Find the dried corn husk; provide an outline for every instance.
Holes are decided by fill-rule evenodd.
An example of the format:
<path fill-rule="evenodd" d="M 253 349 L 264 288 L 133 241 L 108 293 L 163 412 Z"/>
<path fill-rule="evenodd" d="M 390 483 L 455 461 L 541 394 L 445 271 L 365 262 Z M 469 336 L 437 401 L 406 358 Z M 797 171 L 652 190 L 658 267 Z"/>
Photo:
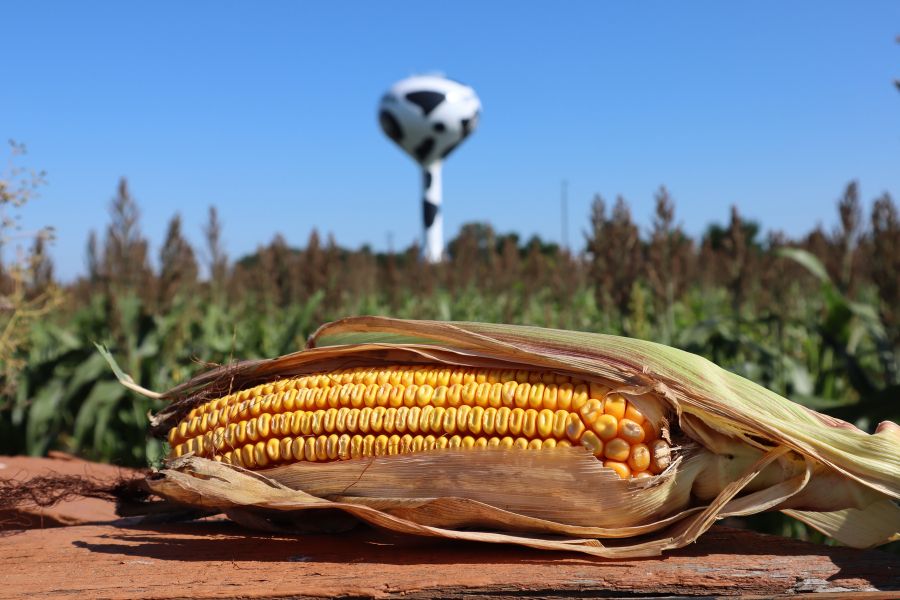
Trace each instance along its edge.
<path fill-rule="evenodd" d="M 309 509 L 333 509 L 389 529 L 423 535 L 571 550 L 613 558 L 650 556 L 691 543 L 717 519 L 779 509 L 849 546 L 866 547 L 900 538 L 900 427 L 885 421 L 872 436 L 847 423 L 810 411 L 692 354 L 653 343 L 621 337 L 505 325 L 429 322 L 360 317 L 327 324 L 312 336 L 307 350 L 269 360 L 250 361 L 214 370 L 159 396 L 174 402 L 151 420 L 154 432 L 161 435 L 193 407 L 208 398 L 277 378 L 350 367 L 398 363 L 439 363 L 473 367 L 542 369 L 606 383 L 648 412 L 668 416 L 680 447 L 674 462 L 662 475 L 642 480 L 621 480 L 581 448 L 536 453 L 494 450 L 436 452 L 321 464 L 296 464 L 256 473 L 192 456 L 177 459 L 149 480 L 150 489 L 169 499 L 223 511 L 236 520 L 258 527 L 284 527 Z M 141 390 L 121 374 L 128 386 Z"/>

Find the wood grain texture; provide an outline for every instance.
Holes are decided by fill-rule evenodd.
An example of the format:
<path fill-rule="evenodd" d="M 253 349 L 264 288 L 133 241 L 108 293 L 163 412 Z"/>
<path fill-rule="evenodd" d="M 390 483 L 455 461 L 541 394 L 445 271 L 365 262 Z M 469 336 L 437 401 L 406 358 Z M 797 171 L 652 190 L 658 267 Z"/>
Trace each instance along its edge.
<path fill-rule="evenodd" d="M 732 595 L 771 596 L 826 592 L 842 597 L 854 592 L 882 592 L 871 597 L 897 597 L 900 590 L 900 558 L 887 553 L 825 547 L 737 530 L 715 528 L 696 544 L 658 559 L 611 561 L 512 547 L 451 542 L 401 536 L 365 528 L 337 535 L 275 536 L 253 534 L 229 522 L 210 520 L 185 524 L 148 526 L 124 523 L 25 530 L 0 537 L 0 598 L 233 598 L 297 598 L 331 596 L 376 597 L 458 597 L 475 594 L 492 597 L 570 597 L 587 595 L 613 597 L 698 597 Z"/>

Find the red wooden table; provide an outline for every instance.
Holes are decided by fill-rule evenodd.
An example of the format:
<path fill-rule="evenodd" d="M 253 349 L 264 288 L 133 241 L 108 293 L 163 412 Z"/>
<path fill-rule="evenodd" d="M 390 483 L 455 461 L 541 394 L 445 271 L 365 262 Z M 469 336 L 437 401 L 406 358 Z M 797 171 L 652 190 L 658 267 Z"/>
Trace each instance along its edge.
<path fill-rule="evenodd" d="M 593 596 L 626 598 L 744 596 L 766 597 L 787 596 L 899 598 L 900 594 L 900 557 L 892 553 L 820 546 L 741 530 L 716 527 L 691 546 L 655 559 L 614 561 L 507 546 L 453 542 L 403 536 L 364 527 L 341 535 L 276 536 L 254 533 L 217 518 L 187 523 L 147 525 L 132 519 L 113 520 L 112 507 L 102 502 L 78 500 L 44 511 L 43 523 L 34 510 L 5 521 L 0 535 L 0 598 L 298 598 L 331 596 L 354 597 L 533 597 L 548 598 Z M 117 477 L 117 470 L 72 460 L 0 458 L 0 478 L 14 471 L 23 479 L 30 473 L 90 471 L 94 477 Z"/>

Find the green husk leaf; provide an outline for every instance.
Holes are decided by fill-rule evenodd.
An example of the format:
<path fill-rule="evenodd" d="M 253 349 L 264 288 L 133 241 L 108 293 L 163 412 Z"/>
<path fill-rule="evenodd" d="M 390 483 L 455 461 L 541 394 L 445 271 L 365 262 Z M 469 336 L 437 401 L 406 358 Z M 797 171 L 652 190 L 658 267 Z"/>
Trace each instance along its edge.
<path fill-rule="evenodd" d="M 130 375 L 126 374 L 120 367 L 110 351 L 103 345 L 95 342 L 94 344 L 100 354 L 106 361 L 117 378 L 121 385 L 129 389 L 146 397 L 156 399 L 163 397 L 162 394 L 149 390 L 137 384 Z"/>

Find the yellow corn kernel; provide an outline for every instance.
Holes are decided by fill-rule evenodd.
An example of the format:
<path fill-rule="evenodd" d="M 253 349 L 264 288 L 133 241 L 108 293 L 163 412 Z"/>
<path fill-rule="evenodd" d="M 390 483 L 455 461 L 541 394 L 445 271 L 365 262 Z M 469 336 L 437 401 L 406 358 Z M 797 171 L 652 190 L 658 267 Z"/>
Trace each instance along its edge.
<path fill-rule="evenodd" d="M 314 449 L 317 459 L 321 461 L 325 461 L 329 459 L 327 448 L 327 444 L 328 436 L 320 435 L 315 440 L 314 445 Z"/>
<path fill-rule="evenodd" d="M 409 408 L 407 420 L 407 430 L 412 433 L 418 433 L 419 431 L 421 414 L 421 408 L 416 406 Z"/>
<path fill-rule="evenodd" d="M 644 415 L 636 408 L 631 404 L 629 403 L 626 409 L 624 417 L 626 419 L 628 419 L 640 425 L 644 423 L 645 419 Z"/>
<path fill-rule="evenodd" d="M 241 450 L 240 459 L 243 465 L 247 468 L 252 468 L 256 467 L 255 452 L 255 448 L 254 444 L 248 444 L 243 446 Z"/>
<path fill-rule="evenodd" d="M 471 405 L 463 404 L 457 408 L 456 413 L 457 422 L 456 423 L 456 430 L 460 432 L 464 432 L 468 431 L 469 414 L 472 409 Z"/>
<path fill-rule="evenodd" d="M 547 383 L 545 386 L 541 406 L 544 409 L 555 411 L 558 407 L 558 386 L 554 383 Z"/>
<path fill-rule="evenodd" d="M 556 400 L 558 409 L 568 411 L 572 409 L 573 393 L 574 388 L 570 382 L 558 384 Z"/>
<path fill-rule="evenodd" d="M 569 440 L 576 443 L 580 441 L 585 430 L 584 424 L 579 415 L 574 413 L 570 413 L 567 418 L 566 435 Z"/>
<path fill-rule="evenodd" d="M 639 472 L 647 470 L 650 466 L 651 458 L 650 449 L 644 443 L 638 443 L 631 448 L 629 456 L 627 460 L 629 466 L 633 472 Z"/>
<path fill-rule="evenodd" d="M 636 422 L 626 418 L 622 418 L 618 423 L 617 428 L 617 433 L 618 437 L 633 445 L 643 442 L 645 435 L 644 429 Z"/>
<path fill-rule="evenodd" d="M 471 408 L 467 421 L 466 428 L 468 432 L 474 435 L 478 435 L 482 432 L 482 428 L 485 409 L 481 406 L 475 406 Z"/>
<path fill-rule="evenodd" d="M 430 433 L 433 416 L 434 407 L 427 405 L 419 408 L 419 417 L 418 421 L 419 427 L 419 431 L 424 434 Z"/>
<path fill-rule="evenodd" d="M 591 429 L 602 439 L 606 441 L 613 439 L 618 434 L 618 421 L 614 416 L 607 414 L 602 414 L 594 422 L 590 424 Z"/>
<path fill-rule="evenodd" d="M 625 398 L 618 394 L 609 394 L 604 401 L 604 411 L 605 413 L 614 417 L 618 420 L 624 419 L 627 407 Z"/>
<path fill-rule="evenodd" d="M 281 440 L 277 438 L 270 438 L 265 444 L 264 449 L 267 457 L 270 462 L 277 462 L 281 460 Z"/>
<path fill-rule="evenodd" d="M 318 459 L 315 445 L 318 438 L 310 437 L 306 439 L 304 446 L 304 460 L 311 462 L 316 462 Z"/>
<path fill-rule="evenodd" d="M 607 460 L 603 462 L 604 466 L 612 469 L 618 474 L 620 478 L 627 479 L 631 477 L 631 470 L 628 465 L 622 462 L 611 460 Z"/>
<path fill-rule="evenodd" d="M 509 432 L 509 420 L 513 410 L 507 406 L 504 406 L 497 409 L 497 414 L 495 424 L 495 430 L 497 435 L 504 436 Z"/>
<path fill-rule="evenodd" d="M 351 443 L 352 437 L 348 434 L 341 434 L 338 438 L 338 457 L 342 460 L 349 460 L 351 457 Z"/>
<path fill-rule="evenodd" d="M 292 438 L 288 437 L 280 438 L 279 446 L 280 444 L 279 454 L 282 460 L 286 461 L 291 459 L 292 455 Z"/>
<path fill-rule="evenodd" d="M 430 406 L 434 393 L 434 389 L 431 385 L 423 384 L 417 388 L 415 400 L 417 405 L 421 407 Z"/>
<path fill-rule="evenodd" d="M 594 456 L 601 457 L 604 455 L 604 442 L 592 431 L 585 431 L 581 437 L 580 443 L 588 449 Z"/>
<path fill-rule="evenodd" d="M 268 413 L 263 413 L 256 420 L 256 426 L 257 434 L 260 439 L 265 439 L 269 437 L 271 430 L 271 425 L 272 415 Z"/>
<path fill-rule="evenodd" d="M 363 441 L 362 437 L 358 435 L 352 435 L 350 441 L 350 453 L 351 459 L 354 459 L 362 457 Z"/>
<path fill-rule="evenodd" d="M 479 382 L 475 394 L 475 406 L 483 408 L 489 406 L 489 403 L 491 391 L 491 383 L 485 382 Z"/>
<path fill-rule="evenodd" d="M 269 462 L 267 451 L 267 446 L 266 442 L 259 441 L 252 446 L 254 458 L 257 466 L 262 468 L 268 466 Z"/>
<path fill-rule="evenodd" d="M 537 433 L 541 438 L 545 439 L 554 434 L 554 421 L 556 416 L 552 410 L 548 409 L 542 409 L 537 415 L 536 423 Z"/>
<path fill-rule="evenodd" d="M 300 437 L 291 438 L 291 456 L 296 460 L 303 460 L 306 455 L 304 447 L 305 443 L 305 438 Z"/>
<path fill-rule="evenodd" d="M 340 436 L 333 433 L 327 436 L 322 436 L 324 439 L 325 453 L 327 460 L 337 460 L 339 457 L 339 444 Z"/>
<path fill-rule="evenodd" d="M 586 404 L 589 399 L 588 390 L 588 386 L 584 384 L 579 384 L 574 387 L 572 399 L 572 405 L 571 410 L 578 412 Z"/>
<path fill-rule="evenodd" d="M 604 456 L 612 461 L 623 462 L 627 461 L 630 454 L 631 447 L 628 442 L 620 438 L 614 438 L 614 439 L 607 441 L 604 448 Z"/>
<path fill-rule="evenodd" d="M 250 441 L 247 431 L 247 429 L 250 421 L 244 420 L 237 424 L 236 437 L 238 443 L 243 444 Z"/>
<path fill-rule="evenodd" d="M 603 401 L 595 398 L 591 398 L 583 405 L 579 411 L 578 411 L 586 425 L 591 426 L 597 419 L 603 415 Z"/>
<path fill-rule="evenodd" d="M 531 385 L 526 382 L 521 382 L 516 388 L 514 403 L 515 407 L 522 409 L 528 407 Z"/>

